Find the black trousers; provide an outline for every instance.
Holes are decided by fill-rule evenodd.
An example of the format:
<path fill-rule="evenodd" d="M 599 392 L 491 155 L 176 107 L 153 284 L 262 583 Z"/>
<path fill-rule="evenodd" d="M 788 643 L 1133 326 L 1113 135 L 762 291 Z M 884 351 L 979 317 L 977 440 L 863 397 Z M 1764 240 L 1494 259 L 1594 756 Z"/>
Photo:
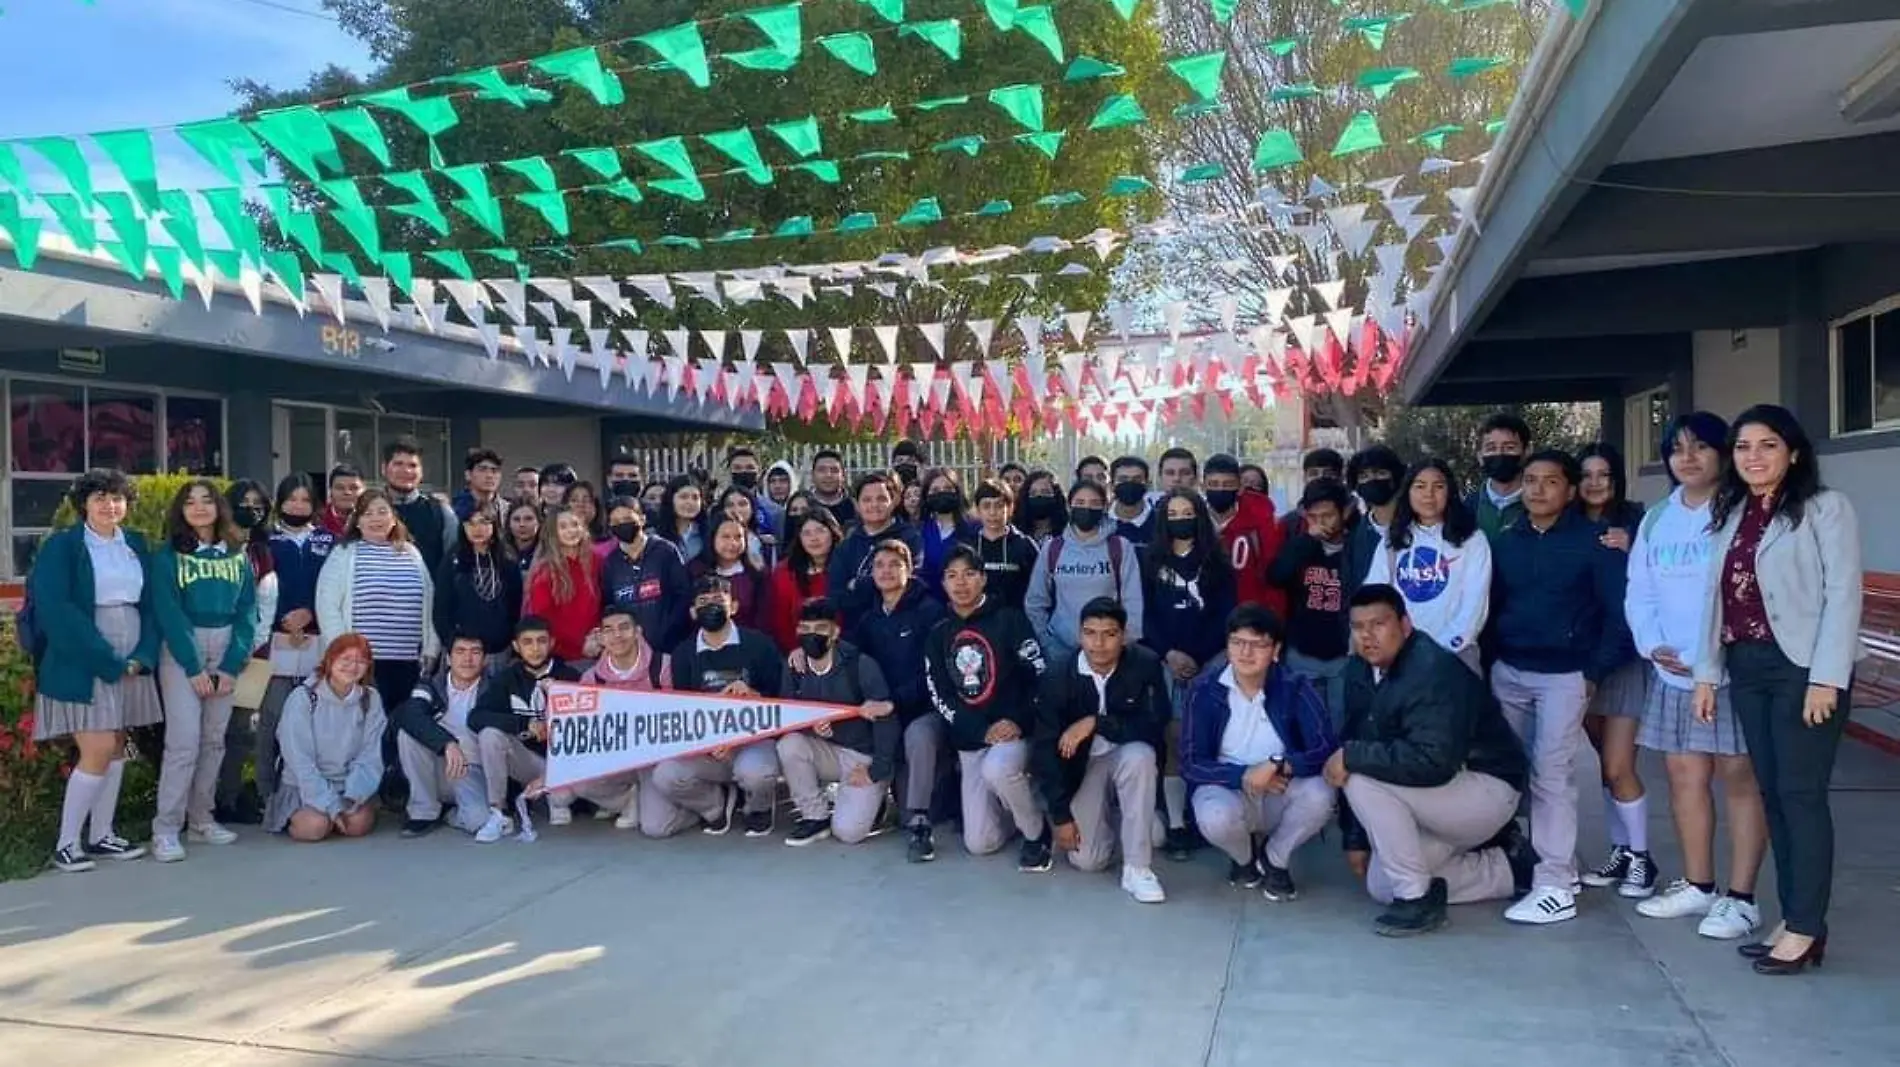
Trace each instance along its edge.
<path fill-rule="evenodd" d="M 1771 842 L 1781 916 L 1790 932 L 1817 938 L 1827 935 L 1826 914 L 1830 903 L 1835 837 L 1829 799 L 1831 773 L 1849 712 L 1850 694 L 1841 691 L 1833 715 L 1822 726 L 1808 726 L 1802 719 L 1809 672 L 1790 661 L 1773 641 L 1736 643 L 1727 649 L 1731 699 L 1761 791 Z"/>
<path fill-rule="evenodd" d="M 385 765 L 385 786 L 403 781 L 397 747 L 397 730 L 393 715 L 394 709 L 412 693 L 420 677 L 420 665 L 415 659 L 405 660 L 375 660 L 369 681 L 381 697 L 388 720 L 382 746 Z"/>

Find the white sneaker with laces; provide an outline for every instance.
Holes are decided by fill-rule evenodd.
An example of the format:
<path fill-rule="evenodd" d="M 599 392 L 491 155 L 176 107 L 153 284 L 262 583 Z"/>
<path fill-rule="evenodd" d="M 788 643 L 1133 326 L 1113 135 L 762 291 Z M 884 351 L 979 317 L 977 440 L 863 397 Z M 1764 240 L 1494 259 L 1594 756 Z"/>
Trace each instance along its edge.
<path fill-rule="evenodd" d="M 1166 899 L 1164 890 L 1152 869 L 1129 866 L 1123 866 L 1121 878 L 1121 887 L 1137 901 L 1143 903 L 1162 903 Z"/>
<path fill-rule="evenodd" d="M 186 852 L 177 834 L 154 835 L 151 851 L 153 859 L 161 863 L 173 863 L 186 859 Z"/>
<path fill-rule="evenodd" d="M 571 809 L 568 805 L 556 803 L 550 798 L 549 807 L 549 826 L 566 826 L 571 824 L 573 820 Z"/>
<path fill-rule="evenodd" d="M 1523 924 L 1544 925 L 1574 919 L 1577 913 L 1574 893 L 1567 888 L 1556 886 L 1547 886 L 1536 889 L 1529 895 L 1510 907 L 1505 913 L 1505 918 L 1510 921 Z"/>
<path fill-rule="evenodd" d="M 620 830 L 637 830 L 640 824 L 638 808 L 630 805 L 614 817 L 614 828 Z"/>
<path fill-rule="evenodd" d="M 1756 931 L 1760 924 L 1760 910 L 1755 903 L 1743 901 L 1729 895 L 1722 895 L 1713 903 L 1706 916 L 1698 926 L 1698 934 L 1705 937 L 1722 940 L 1735 940 L 1748 936 Z"/>
<path fill-rule="evenodd" d="M 227 845 L 238 841 L 238 834 L 215 822 L 211 822 L 190 828 L 189 839 L 195 842 L 213 845 Z"/>
<path fill-rule="evenodd" d="M 491 809 L 487 819 L 476 833 L 474 839 L 478 843 L 496 843 L 510 831 L 509 821 L 499 810 Z"/>
<path fill-rule="evenodd" d="M 1678 879 L 1671 882 L 1660 894 L 1640 902 L 1636 907 L 1639 914 L 1652 918 L 1671 919 L 1707 915 L 1717 900 L 1716 895 L 1702 890 L 1682 879 Z"/>

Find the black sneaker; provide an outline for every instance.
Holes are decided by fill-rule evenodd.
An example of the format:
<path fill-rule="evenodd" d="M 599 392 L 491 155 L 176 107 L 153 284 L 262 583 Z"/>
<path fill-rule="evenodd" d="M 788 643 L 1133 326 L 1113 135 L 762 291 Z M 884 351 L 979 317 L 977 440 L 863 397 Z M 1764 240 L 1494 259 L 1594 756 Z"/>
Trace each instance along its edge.
<path fill-rule="evenodd" d="M 1019 871 L 1030 873 L 1051 871 L 1053 864 L 1050 832 L 1046 827 L 1041 837 L 1024 840 L 1019 853 Z"/>
<path fill-rule="evenodd" d="M 1626 846 L 1614 844 L 1606 861 L 1594 869 L 1582 873 L 1580 880 L 1584 886 L 1595 888 L 1604 888 L 1622 883 L 1628 875 L 1633 854 Z"/>
<path fill-rule="evenodd" d="M 96 864 L 78 844 L 59 847 L 53 855 L 51 862 L 53 867 L 63 872 L 72 873 L 86 872 L 95 869 Z"/>
<path fill-rule="evenodd" d="M 775 825 L 775 809 L 768 809 L 764 811 L 753 812 L 749 811 L 743 814 L 742 820 L 745 831 L 745 836 L 754 838 L 768 836 L 773 833 Z"/>
<path fill-rule="evenodd" d="M 134 844 L 114 834 L 89 843 L 83 851 L 89 856 L 124 861 L 140 859 L 147 853 L 143 846 Z"/>
<path fill-rule="evenodd" d="M 1512 873 L 1514 892 L 1513 899 L 1520 899 L 1529 894 L 1533 887 L 1535 869 L 1539 860 L 1528 839 L 1514 821 L 1508 828 L 1509 833 L 1502 847 Z"/>
<path fill-rule="evenodd" d="M 1231 886 L 1247 889 L 1259 888 L 1264 880 L 1264 873 L 1257 858 L 1244 864 L 1230 861 L 1228 881 Z"/>
<path fill-rule="evenodd" d="M 1657 878 L 1656 866 L 1648 853 L 1631 851 L 1628 866 L 1618 888 L 1619 896 L 1629 899 L 1644 899 L 1654 895 Z"/>
<path fill-rule="evenodd" d="M 1205 844 L 1198 833 L 1189 827 L 1171 827 L 1166 832 L 1163 847 L 1165 853 L 1172 862 L 1185 862 L 1191 859 L 1193 852 Z"/>
<path fill-rule="evenodd" d="M 1433 932 L 1447 923 L 1447 883 L 1442 879 L 1433 879 L 1425 896 L 1409 900 L 1397 899 L 1375 921 L 1375 932 L 1386 937 L 1408 937 Z"/>
<path fill-rule="evenodd" d="M 718 836 L 726 834 L 731 828 L 733 815 L 738 799 L 737 788 L 725 785 L 719 812 L 716 818 L 706 821 L 701 830 L 705 835 Z"/>
<path fill-rule="evenodd" d="M 418 838 L 426 835 L 434 831 L 440 823 L 439 819 L 409 819 L 404 822 L 401 831 L 401 836 L 407 838 Z"/>
<path fill-rule="evenodd" d="M 1287 869 L 1273 865 L 1263 854 L 1259 861 L 1259 867 L 1263 870 L 1262 887 L 1263 894 L 1268 901 L 1289 902 L 1296 900 L 1298 895 L 1297 888 Z"/>
<path fill-rule="evenodd" d="M 829 821 L 822 819 L 798 819 L 785 840 L 786 845 L 799 848 L 831 837 Z M 748 823 L 752 817 L 748 814 Z"/>
<path fill-rule="evenodd" d="M 912 863 L 925 863 L 935 859 L 934 834 L 931 825 L 921 822 L 912 825 L 907 831 L 907 860 Z"/>

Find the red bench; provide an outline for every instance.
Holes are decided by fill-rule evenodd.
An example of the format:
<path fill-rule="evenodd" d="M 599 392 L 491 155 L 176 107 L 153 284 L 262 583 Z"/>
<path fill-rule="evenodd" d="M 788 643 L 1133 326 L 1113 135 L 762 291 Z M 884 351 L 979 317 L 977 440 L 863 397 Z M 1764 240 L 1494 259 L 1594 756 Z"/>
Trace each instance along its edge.
<path fill-rule="evenodd" d="M 1869 572 L 1863 578 L 1863 610 L 1860 638 L 1868 653 L 1858 666 L 1852 700 L 1854 706 L 1869 707 L 1900 703 L 1900 574 Z"/>

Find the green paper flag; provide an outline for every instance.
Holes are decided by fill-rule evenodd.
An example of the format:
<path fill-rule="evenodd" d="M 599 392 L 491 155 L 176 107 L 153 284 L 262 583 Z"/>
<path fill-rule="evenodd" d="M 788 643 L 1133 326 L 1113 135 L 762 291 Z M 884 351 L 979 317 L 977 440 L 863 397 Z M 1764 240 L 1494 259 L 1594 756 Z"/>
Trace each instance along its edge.
<path fill-rule="evenodd" d="M 835 58 L 862 74 L 869 76 L 876 74 L 878 68 L 872 39 L 862 31 L 819 37 L 817 42 Z"/>
<path fill-rule="evenodd" d="M 269 250 L 263 253 L 262 259 L 269 266 L 269 271 L 296 302 L 303 303 L 307 297 L 305 286 L 306 282 L 301 262 L 293 251 Z"/>
<path fill-rule="evenodd" d="M 1037 200 L 1037 206 L 1047 208 L 1060 208 L 1082 203 L 1088 198 L 1076 191 L 1066 191 L 1064 192 L 1047 195 Z"/>
<path fill-rule="evenodd" d="M 971 214 L 980 217 L 994 217 L 1008 214 L 1013 211 L 1013 206 L 1009 200 L 993 199 L 987 202 L 980 208 Z"/>
<path fill-rule="evenodd" d="M 459 120 L 451 97 L 441 96 L 419 99 L 412 98 L 407 87 L 367 95 L 360 98 L 362 102 L 399 113 L 428 139 L 431 165 L 437 167 L 445 166 L 435 139 L 440 134 L 456 126 Z"/>
<path fill-rule="evenodd" d="M 1405 21 L 1411 17 L 1408 12 L 1392 15 L 1346 18 L 1340 23 L 1345 30 L 1359 32 L 1374 51 L 1383 50 L 1387 31 L 1393 26 Z"/>
<path fill-rule="evenodd" d="M 1184 120 L 1221 112 L 1225 110 L 1224 105 L 1217 101 L 1195 101 L 1181 105 L 1174 109 L 1173 114 L 1175 118 Z"/>
<path fill-rule="evenodd" d="M 820 131 L 815 117 L 809 115 L 803 118 L 768 125 L 767 129 L 784 143 L 788 148 L 802 159 L 808 159 L 820 153 L 821 147 Z"/>
<path fill-rule="evenodd" d="M 1118 94 L 1106 99 L 1087 127 L 1091 130 L 1111 129 L 1126 126 L 1143 124 L 1146 120 L 1146 115 L 1134 97 L 1128 94 Z"/>
<path fill-rule="evenodd" d="M 1275 39 L 1267 43 L 1265 47 L 1269 53 L 1277 57 L 1285 57 L 1298 47 L 1301 41 L 1298 37 L 1289 36 Z"/>
<path fill-rule="evenodd" d="M 554 190 L 558 184 L 552 166 L 544 157 L 530 156 L 502 162 L 501 167 L 520 175 L 531 183 L 537 192 L 546 192 Z"/>
<path fill-rule="evenodd" d="M 798 64 L 799 52 L 787 52 L 774 48 L 758 48 L 737 52 L 720 54 L 719 58 L 750 70 L 778 72 L 789 70 Z"/>
<path fill-rule="evenodd" d="M 810 216 L 796 216 L 783 221 L 772 233 L 772 237 L 803 237 L 813 235 L 814 231 L 813 221 Z"/>
<path fill-rule="evenodd" d="M 515 199 L 539 212 L 552 230 L 562 237 L 568 236 L 570 231 L 568 210 L 564 194 L 558 190 L 551 190 L 517 194 Z"/>
<path fill-rule="evenodd" d="M 1503 56 L 1484 56 L 1482 57 L 1463 57 L 1455 58 L 1448 67 L 1448 75 L 1454 79 L 1462 79 L 1505 65 L 1507 61 Z"/>
<path fill-rule="evenodd" d="M 688 22 L 636 37 L 635 41 L 653 50 L 667 64 L 685 73 L 696 87 L 704 89 L 710 86 L 710 77 L 703 40 L 698 23 Z"/>
<path fill-rule="evenodd" d="M 663 246 L 688 248 L 697 251 L 702 250 L 702 244 L 697 238 L 679 235 L 667 234 L 655 240 L 655 244 Z"/>
<path fill-rule="evenodd" d="M 68 193 L 43 193 L 41 199 L 53 213 L 60 228 L 80 252 L 90 252 L 98 246 L 98 238 L 88 205 L 82 203 L 76 195 Z"/>
<path fill-rule="evenodd" d="M 0 230 L 5 231 L 11 241 L 15 260 L 21 269 L 30 270 L 36 262 L 43 225 L 42 220 L 21 214 L 18 198 L 11 194 L 0 194 Z"/>
<path fill-rule="evenodd" d="M 898 36 L 916 36 L 935 46 L 952 60 L 960 60 L 962 39 L 960 22 L 954 18 L 904 24 L 899 29 Z"/>
<path fill-rule="evenodd" d="M 840 172 L 837 162 L 833 160 L 814 160 L 793 165 L 792 169 L 804 171 L 809 173 L 819 180 L 828 184 L 837 184 L 840 180 Z"/>
<path fill-rule="evenodd" d="M 113 252 L 129 275 L 143 280 L 146 273 L 145 264 L 149 242 L 145 220 L 139 216 L 137 206 L 129 194 L 117 191 L 104 191 L 97 194 L 97 200 L 105 208 L 120 247 Z"/>
<path fill-rule="evenodd" d="M 673 136 L 635 144 L 635 149 L 652 160 L 667 168 L 682 179 L 694 178 L 695 170 L 683 138 Z"/>
<path fill-rule="evenodd" d="M 750 128 L 741 127 L 733 130 L 704 134 L 702 138 L 736 162 L 752 181 L 760 185 L 770 184 L 774 181 L 773 171 L 763 160 Z"/>
<path fill-rule="evenodd" d="M 1448 137 L 1463 132 L 1464 128 L 1461 124 L 1448 123 L 1436 126 L 1418 135 L 1414 140 L 1419 143 L 1425 144 L 1434 150 L 1442 150 Z"/>
<path fill-rule="evenodd" d="M 774 7 L 752 9 L 740 13 L 740 17 L 750 22 L 768 39 L 772 51 L 796 56 L 802 48 L 802 24 L 801 19 L 802 5 L 797 2 Z"/>
<path fill-rule="evenodd" d="M 1015 140 L 1020 143 L 1028 144 L 1052 160 L 1056 158 L 1066 135 L 1066 131 L 1059 130 L 1018 135 Z"/>
<path fill-rule="evenodd" d="M 858 2 L 870 8 L 886 21 L 894 24 L 902 22 L 905 16 L 905 0 L 858 0 Z"/>
<path fill-rule="evenodd" d="M 1230 22 L 1238 7 L 1238 0 L 1209 0 L 1209 6 L 1217 23 L 1224 24 Z"/>
<path fill-rule="evenodd" d="M 113 162 L 147 211 L 155 210 L 158 205 L 157 176 L 150 135 L 143 128 L 95 134 L 92 139 Z"/>
<path fill-rule="evenodd" d="M 215 187 L 199 190 L 199 194 L 204 200 L 235 251 L 255 258 L 261 245 L 261 237 L 255 222 L 245 211 L 242 189 L 232 187 Z M 229 273 L 229 277 L 236 278 L 236 273 Z M 207 255 L 213 255 L 209 249 Z"/>
<path fill-rule="evenodd" d="M 1316 97 L 1321 95 L 1321 90 L 1310 82 L 1285 85 L 1277 87 L 1270 92 L 1269 97 L 1270 102 L 1281 102 Z"/>
<path fill-rule="evenodd" d="M 388 168 L 391 164 L 390 152 L 383 134 L 371 114 L 362 106 L 323 112 L 325 119 L 333 129 L 347 137 L 368 151 L 381 167 Z"/>
<path fill-rule="evenodd" d="M 152 247 L 149 251 L 150 258 L 158 270 L 170 294 L 173 299 L 182 299 L 184 291 L 184 281 L 182 269 L 184 258 L 180 250 L 170 246 L 159 245 Z"/>
<path fill-rule="evenodd" d="M 949 107 L 967 105 L 971 98 L 967 93 L 963 95 L 940 97 L 921 100 L 917 101 L 913 106 L 917 109 L 924 112 L 932 112 Z"/>
<path fill-rule="evenodd" d="M 1168 61 L 1167 65 L 1201 101 L 1217 99 L 1226 56 L 1225 51 L 1215 51 L 1198 55 L 1182 57 Z"/>
<path fill-rule="evenodd" d="M 1121 66 L 1084 55 L 1078 57 L 1071 62 L 1064 75 L 1064 82 L 1077 82 L 1106 77 L 1117 77 L 1126 73 L 1125 69 Z"/>
<path fill-rule="evenodd" d="M 1368 111 L 1361 111 L 1355 115 L 1341 135 L 1332 152 L 1333 156 L 1337 157 L 1378 148 L 1385 144 L 1374 115 Z"/>
<path fill-rule="evenodd" d="M 236 251 L 211 249 L 207 253 L 207 259 L 216 274 L 233 282 L 240 278 L 246 266 L 247 258 Z M 253 255 L 250 259 L 257 258 Z"/>
<path fill-rule="evenodd" d="M 600 242 L 598 247 L 628 251 L 636 255 L 643 254 L 644 250 L 641 240 L 632 238 L 620 238 Z"/>
<path fill-rule="evenodd" d="M 1176 179 L 1183 184 L 1189 184 L 1222 179 L 1226 173 L 1224 165 L 1217 163 L 1205 163 L 1185 168 Z"/>
<path fill-rule="evenodd" d="M 409 193 L 415 201 L 411 204 L 391 206 L 388 210 L 400 215 L 414 218 L 428 226 L 439 236 L 447 236 L 450 229 L 449 221 L 441 209 L 425 175 L 418 171 L 404 171 L 384 174 L 381 179 L 393 188 Z"/>
<path fill-rule="evenodd" d="M 1124 21 L 1130 21 L 1139 3 L 1139 0 L 1111 0 L 1112 7 Z"/>
<path fill-rule="evenodd" d="M 400 292 L 413 298 L 414 278 L 414 267 L 412 255 L 407 252 L 391 252 L 379 258 L 378 263 L 389 280 Z"/>
<path fill-rule="evenodd" d="M 316 215 L 296 209 L 291 202 L 288 187 L 273 183 L 262 188 L 278 226 L 280 235 L 294 241 L 314 259 L 319 259 L 325 253 Z"/>
<path fill-rule="evenodd" d="M 381 256 L 380 236 L 374 211 L 366 204 L 355 179 L 346 177 L 316 183 L 318 189 L 339 206 L 333 217 L 359 245 L 372 260 Z M 321 256 L 313 253 L 313 258 L 321 261 Z"/>
<path fill-rule="evenodd" d="M 205 265 L 205 252 L 199 230 L 198 223 L 188 192 L 181 190 L 162 190 L 159 195 L 162 212 L 161 225 L 183 256 L 201 271 Z"/>
<path fill-rule="evenodd" d="M 618 151 L 611 147 L 593 147 L 566 150 L 562 153 L 569 156 L 605 180 L 610 180 L 620 177 L 623 172 Z"/>
<path fill-rule="evenodd" d="M 441 265 L 460 280 L 473 280 L 474 271 L 465 253 L 460 250 L 444 250 L 424 251 L 425 256 Z"/>
<path fill-rule="evenodd" d="M 90 169 L 82 153 L 72 139 L 63 137 L 40 137 L 23 142 L 48 161 L 60 174 L 80 202 L 90 205 L 94 200 Z"/>
<path fill-rule="evenodd" d="M 1515 4 L 1518 0 L 1449 0 L 1448 10 L 1462 13 L 1505 4 Z"/>
<path fill-rule="evenodd" d="M 1104 193 L 1106 198 L 1118 198 L 1132 196 L 1154 190 L 1153 183 L 1144 177 L 1124 175 L 1112 179 Z"/>
<path fill-rule="evenodd" d="M 1504 129 L 1507 121 L 1505 118 L 1501 117 L 1487 121 L 1482 128 L 1487 135 L 1495 135 Z"/>
<path fill-rule="evenodd" d="M 1014 29 L 1021 31 L 1043 45 L 1057 63 L 1062 63 L 1065 59 L 1064 47 L 1058 32 L 1050 6 L 1046 4 L 1028 8 L 1019 8 L 1015 14 Z"/>
<path fill-rule="evenodd" d="M 336 252 L 325 256 L 322 263 L 343 278 L 348 285 L 361 288 L 361 275 L 354 262 L 347 254 Z M 155 259 L 160 248 L 155 247 L 152 251 Z"/>
<path fill-rule="evenodd" d="M 1360 87 L 1371 89 L 1375 99 L 1384 99 L 1397 85 L 1420 77 L 1420 72 L 1413 67 L 1386 67 L 1364 70 L 1355 81 Z"/>
<path fill-rule="evenodd" d="M 330 127 L 319 112 L 307 105 L 262 113 L 250 123 L 252 131 L 299 172 L 311 180 L 318 180 L 325 169 L 339 171 L 343 169 L 336 142 Z"/>
<path fill-rule="evenodd" d="M 751 240 L 756 237 L 756 229 L 748 227 L 730 230 L 709 239 L 707 243 L 733 243 Z"/>
<path fill-rule="evenodd" d="M 1272 128 L 1263 133 L 1256 147 L 1252 170 L 1259 172 L 1272 170 L 1300 163 L 1304 158 L 1297 141 L 1289 130 L 1281 128 Z"/>
<path fill-rule="evenodd" d="M 879 107 L 861 110 L 847 113 L 847 119 L 860 123 L 869 124 L 895 122 L 897 117 L 891 105 L 887 103 Z"/>
<path fill-rule="evenodd" d="M 133 277 L 143 279 L 145 275 L 145 248 L 133 249 L 118 241 L 109 239 L 101 239 L 97 245 L 117 260 L 123 270 Z"/>
<path fill-rule="evenodd" d="M 1007 32 L 1014 27 L 1018 8 L 1018 0 L 984 0 L 984 6 L 989 18 L 999 31 Z"/>
<path fill-rule="evenodd" d="M 884 160 L 907 161 L 911 160 L 911 155 L 908 151 L 886 150 L 873 150 L 856 154 L 849 159 L 854 162 L 861 161 L 867 162 Z"/>
<path fill-rule="evenodd" d="M 489 67 L 475 72 L 445 76 L 435 80 L 440 84 L 466 86 L 475 89 L 475 99 L 485 101 L 500 101 L 522 110 L 532 103 L 542 103 L 551 99 L 553 95 L 542 89 L 508 82 L 497 67 Z"/>
<path fill-rule="evenodd" d="M 1565 0 L 1565 5 L 1573 19 L 1581 19 L 1588 10 L 1590 0 Z"/>
<path fill-rule="evenodd" d="M 991 89 L 988 100 L 1022 126 L 1033 132 L 1043 131 L 1045 122 L 1043 89 L 1040 85 L 1020 84 Z"/>
<path fill-rule="evenodd" d="M 607 183 L 587 186 L 584 191 L 612 196 L 626 201 L 631 204 L 640 204 L 645 200 L 636 183 L 629 179 L 622 177 Z"/>
<path fill-rule="evenodd" d="M 986 141 L 986 137 L 978 134 L 970 134 L 946 140 L 933 146 L 931 151 L 938 152 L 951 152 L 960 151 L 970 157 L 977 157 Z"/>
<path fill-rule="evenodd" d="M 31 198 L 33 194 L 28 188 L 24 169 L 11 146 L 4 142 L 0 142 L 0 183 L 18 189 L 23 196 Z"/>
<path fill-rule="evenodd" d="M 506 240 L 500 202 L 491 194 L 483 164 L 476 163 L 441 169 L 442 175 L 458 185 L 467 195 L 463 198 L 453 199 L 450 203 L 499 240 Z"/>
<path fill-rule="evenodd" d="M 659 179 L 651 181 L 647 184 L 652 188 L 691 202 L 702 202 L 705 198 L 704 187 L 696 175 L 673 179 Z"/>
<path fill-rule="evenodd" d="M 895 223 L 899 226 L 907 226 L 922 225 L 942 221 L 943 216 L 940 204 L 936 197 L 917 200 Z"/>
<path fill-rule="evenodd" d="M 549 76 L 584 89 L 602 106 L 617 106 L 625 101 L 625 93 L 617 75 L 605 69 L 595 47 L 589 46 L 541 57 L 530 62 L 533 68 Z"/>
<path fill-rule="evenodd" d="M 861 212 L 848 215 L 840 221 L 836 231 L 841 234 L 862 232 L 874 229 L 878 226 L 876 214 L 866 212 Z"/>

